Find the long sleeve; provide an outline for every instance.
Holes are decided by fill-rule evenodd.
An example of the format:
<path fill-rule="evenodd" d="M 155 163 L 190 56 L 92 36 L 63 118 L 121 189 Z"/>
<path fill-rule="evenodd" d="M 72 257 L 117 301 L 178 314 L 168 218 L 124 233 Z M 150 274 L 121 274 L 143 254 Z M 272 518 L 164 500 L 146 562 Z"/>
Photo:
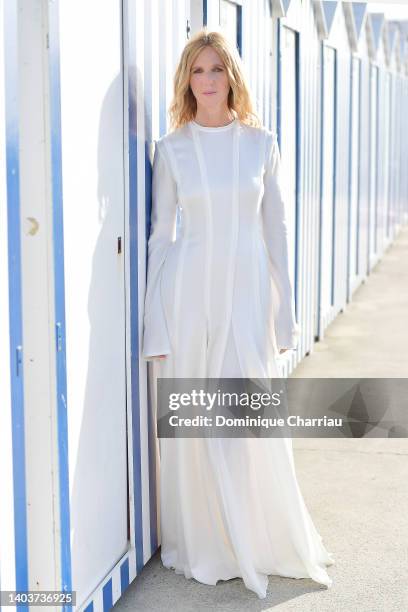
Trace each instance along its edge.
<path fill-rule="evenodd" d="M 162 269 L 168 249 L 175 238 L 176 228 L 177 194 L 177 186 L 168 161 L 164 144 L 160 141 L 156 142 L 153 163 L 152 192 L 151 228 L 148 243 L 148 255 L 147 278 L 144 311 L 144 323 L 142 357 L 150 361 L 154 355 L 170 354 L 171 350 L 165 315 L 162 302 L 160 282 Z"/>
<path fill-rule="evenodd" d="M 298 343 L 300 332 L 300 328 L 295 319 L 295 308 L 292 282 L 290 278 L 289 263 L 288 234 L 285 206 L 281 191 L 280 178 L 280 167 L 281 163 L 279 147 L 276 134 L 268 131 L 266 135 L 266 160 L 264 176 L 264 191 L 262 205 L 262 217 L 264 238 L 269 257 L 271 274 L 278 293 L 274 311 L 276 338 L 278 348 L 295 349 Z"/>

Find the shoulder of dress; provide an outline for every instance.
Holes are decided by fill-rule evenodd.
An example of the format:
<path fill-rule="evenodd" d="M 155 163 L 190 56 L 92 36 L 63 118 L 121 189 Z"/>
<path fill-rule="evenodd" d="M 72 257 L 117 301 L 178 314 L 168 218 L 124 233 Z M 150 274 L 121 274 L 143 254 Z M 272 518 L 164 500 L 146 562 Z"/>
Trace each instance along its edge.
<path fill-rule="evenodd" d="M 272 136 L 276 136 L 276 132 L 271 131 L 271 130 L 264 125 L 257 126 L 255 125 L 250 125 L 241 121 L 240 123 L 242 127 L 243 127 L 252 132 L 262 134 L 268 134 Z"/>
<path fill-rule="evenodd" d="M 162 142 L 165 145 L 171 144 L 180 140 L 184 139 L 188 134 L 188 125 L 186 124 L 182 126 L 161 136 L 161 137 L 155 140 L 155 143 L 161 145 Z"/>
<path fill-rule="evenodd" d="M 265 142 L 269 140 L 270 143 L 273 143 L 277 136 L 276 132 L 272 131 L 266 127 L 262 125 L 263 126 L 252 126 L 241 122 L 241 127 L 252 133 L 260 138 L 265 140 Z"/>
<path fill-rule="evenodd" d="M 277 133 L 274 131 L 270 130 L 270 129 L 263 126 L 261 129 L 264 134 L 269 140 L 274 141 L 276 138 L 277 140 Z"/>

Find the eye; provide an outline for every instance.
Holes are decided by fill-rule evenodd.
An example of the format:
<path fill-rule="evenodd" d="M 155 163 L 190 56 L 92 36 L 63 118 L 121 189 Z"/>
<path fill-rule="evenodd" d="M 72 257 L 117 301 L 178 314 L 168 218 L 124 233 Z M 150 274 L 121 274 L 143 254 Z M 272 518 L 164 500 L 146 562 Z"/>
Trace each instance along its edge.
<path fill-rule="evenodd" d="M 201 68 L 197 68 L 192 70 L 193 74 L 195 74 L 201 72 L 202 70 Z M 212 70 L 219 71 L 223 71 L 223 68 L 219 67 L 216 67 Z"/>

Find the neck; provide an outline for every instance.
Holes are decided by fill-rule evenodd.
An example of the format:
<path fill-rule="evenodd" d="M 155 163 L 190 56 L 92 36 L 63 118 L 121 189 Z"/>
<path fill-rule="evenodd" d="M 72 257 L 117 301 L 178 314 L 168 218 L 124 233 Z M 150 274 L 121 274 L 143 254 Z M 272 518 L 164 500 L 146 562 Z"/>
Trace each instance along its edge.
<path fill-rule="evenodd" d="M 195 121 L 201 125 L 207 127 L 221 127 L 227 125 L 232 122 L 235 118 L 231 111 L 228 109 L 224 112 L 217 112 L 211 113 L 202 109 L 198 109 L 194 118 Z"/>

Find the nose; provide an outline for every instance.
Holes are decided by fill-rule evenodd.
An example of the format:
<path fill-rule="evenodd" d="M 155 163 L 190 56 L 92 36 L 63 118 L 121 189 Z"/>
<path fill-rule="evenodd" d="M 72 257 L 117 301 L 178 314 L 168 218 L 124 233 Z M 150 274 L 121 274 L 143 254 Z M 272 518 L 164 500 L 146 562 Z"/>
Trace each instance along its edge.
<path fill-rule="evenodd" d="M 206 79 L 205 82 L 207 84 L 206 86 L 210 88 L 211 87 L 215 84 L 216 80 L 214 77 L 210 77 Z"/>

